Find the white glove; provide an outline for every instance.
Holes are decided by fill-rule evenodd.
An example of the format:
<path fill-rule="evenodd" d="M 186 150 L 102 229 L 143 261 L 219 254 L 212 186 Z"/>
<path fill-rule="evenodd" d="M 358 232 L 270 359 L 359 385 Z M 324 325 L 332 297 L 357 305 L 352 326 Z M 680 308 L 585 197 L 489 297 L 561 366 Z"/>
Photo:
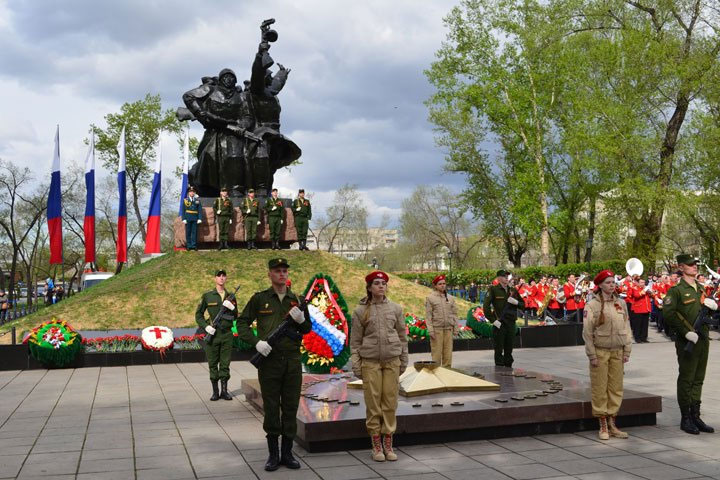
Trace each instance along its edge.
<path fill-rule="evenodd" d="M 718 305 L 716 301 L 711 298 L 706 298 L 703 303 L 705 306 L 714 311 L 718 309 Z"/>
<path fill-rule="evenodd" d="M 497 320 L 493 322 L 494 327 L 499 328 L 497 329 L 501 328 L 501 324 L 502 325 L 500 321 L 498 320 Z"/>
<path fill-rule="evenodd" d="M 282 220 L 280 221 L 281 225 L 284 224 L 284 220 Z"/>
<path fill-rule="evenodd" d="M 262 355 L 266 357 L 269 355 L 272 350 L 272 347 L 265 341 L 262 340 L 258 341 L 255 347 L 258 352 Z"/>
<path fill-rule="evenodd" d="M 274 205 L 271 210 L 274 211 L 277 209 L 277 206 Z"/>
<path fill-rule="evenodd" d="M 301 209 L 301 207 L 297 207 L 296 210 L 296 211 L 300 211 Z"/>
<path fill-rule="evenodd" d="M 301 310 L 296 306 L 294 306 L 289 312 L 289 314 L 293 319 L 296 323 L 301 324 L 305 321 L 305 317 L 303 311 Z"/>
<path fill-rule="evenodd" d="M 626 298 L 627 296 L 628 295 L 624 293 L 620 293 L 619 296 L 621 298 Z"/>
<path fill-rule="evenodd" d="M 649 291 L 650 287 L 648 286 L 646 286 L 643 290 L 644 293 L 647 293 Z"/>
<path fill-rule="evenodd" d="M 513 297 L 509 297 L 507 301 L 509 303 L 516 306 L 517 305 L 519 304 L 518 300 Z"/>
<path fill-rule="evenodd" d="M 582 294 L 582 290 L 578 289 L 576 289 L 574 293 L 574 295 L 579 296 Z"/>
<path fill-rule="evenodd" d="M 221 214 L 221 210 L 218 210 L 217 213 L 219 216 Z"/>
<path fill-rule="evenodd" d="M 249 214 L 250 213 L 250 209 L 247 209 L 246 212 L 246 214 Z"/>
<path fill-rule="evenodd" d="M 205 331 L 210 335 L 214 335 L 216 333 L 216 329 L 214 328 L 210 325 L 209 325 L 205 327 Z"/>
<path fill-rule="evenodd" d="M 257 221 L 257 225 L 260 225 L 261 223 L 261 221 Z"/>
<path fill-rule="evenodd" d="M 228 309 L 228 310 L 233 311 L 235 310 L 235 306 L 230 300 L 226 300 L 223 302 L 223 306 Z"/>
<path fill-rule="evenodd" d="M 685 338 L 689 341 L 696 344 L 699 338 L 697 333 L 693 331 L 689 331 L 685 336 Z"/>
<path fill-rule="evenodd" d="M 229 220 L 229 224 L 232 224 L 233 223 L 232 220 Z"/>
<path fill-rule="evenodd" d="M 187 224 L 187 220 L 183 220 L 182 222 L 183 224 Z"/>
<path fill-rule="evenodd" d="M 197 224 L 201 224 L 202 222 L 202 220 L 198 219 L 197 222 Z"/>
<path fill-rule="evenodd" d="M 663 304 L 663 300 L 661 299 L 657 299 L 656 303 L 658 304 L 656 305 L 661 305 Z"/>

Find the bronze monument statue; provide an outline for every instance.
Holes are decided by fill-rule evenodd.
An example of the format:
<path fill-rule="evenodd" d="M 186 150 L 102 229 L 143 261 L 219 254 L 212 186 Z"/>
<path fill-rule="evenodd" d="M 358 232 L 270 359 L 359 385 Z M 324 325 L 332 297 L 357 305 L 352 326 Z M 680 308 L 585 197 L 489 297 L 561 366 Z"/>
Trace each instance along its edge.
<path fill-rule="evenodd" d="M 201 85 L 185 93 L 182 98 L 187 108 L 179 108 L 177 113 L 179 120 L 198 120 L 206 129 L 197 151 L 198 162 L 189 171 L 189 184 L 195 187 L 201 197 L 216 197 L 224 186 L 233 197 L 244 196 L 249 189 L 254 189 L 258 196 L 266 196 L 273 187 L 274 174 L 279 169 L 289 165 L 301 156 L 301 150 L 296 144 L 280 133 L 280 104 L 277 96 L 285 84 L 290 70 L 278 63 L 279 70 L 273 75 L 269 68 L 275 63 L 269 53 L 270 44 L 278 39 L 278 33 L 269 27 L 276 21 L 270 18 L 261 23 L 261 41 L 252 66 L 250 82 L 244 81 L 244 86 L 237 86 L 237 77 L 233 71 L 227 68 L 220 71 L 217 77 L 203 77 Z"/>

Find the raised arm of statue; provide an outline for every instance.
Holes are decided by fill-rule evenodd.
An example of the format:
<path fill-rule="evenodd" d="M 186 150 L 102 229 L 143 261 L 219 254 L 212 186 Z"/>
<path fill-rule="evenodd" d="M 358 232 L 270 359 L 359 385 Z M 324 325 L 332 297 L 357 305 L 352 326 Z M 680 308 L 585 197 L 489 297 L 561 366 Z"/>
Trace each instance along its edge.
<path fill-rule="evenodd" d="M 283 65 L 278 63 L 279 70 L 273 77 L 271 84 L 267 88 L 265 92 L 275 96 L 281 91 L 285 84 L 288 76 L 291 70 L 290 69 L 286 69 Z"/>

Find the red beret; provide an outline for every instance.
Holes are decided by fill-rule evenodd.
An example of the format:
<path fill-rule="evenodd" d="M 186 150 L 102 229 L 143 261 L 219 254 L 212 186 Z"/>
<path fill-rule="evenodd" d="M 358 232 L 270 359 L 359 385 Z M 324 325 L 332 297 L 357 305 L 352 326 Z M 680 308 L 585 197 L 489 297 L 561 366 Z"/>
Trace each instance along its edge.
<path fill-rule="evenodd" d="M 609 277 L 614 277 L 614 273 L 610 270 L 604 270 L 597 274 L 597 275 L 594 279 L 594 284 L 597 286 Z"/>
<path fill-rule="evenodd" d="M 366 276 L 365 279 L 366 283 L 371 283 L 376 279 L 382 279 L 386 282 L 390 281 L 388 276 L 385 272 L 379 271 L 374 271 Z"/>
<path fill-rule="evenodd" d="M 444 280 L 446 279 L 446 275 L 442 274 L 440 274 L 434 278 L 432 282 L 434 285 L 438 283 L 439 281 Z"/>

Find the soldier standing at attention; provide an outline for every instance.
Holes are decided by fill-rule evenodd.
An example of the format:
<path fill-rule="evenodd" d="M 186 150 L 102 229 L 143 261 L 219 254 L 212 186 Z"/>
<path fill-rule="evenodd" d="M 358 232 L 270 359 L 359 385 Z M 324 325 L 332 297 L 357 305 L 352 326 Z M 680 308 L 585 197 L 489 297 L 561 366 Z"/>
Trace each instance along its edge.
<path fill-rule="evenodd" d="M 459 328 L 457 321 L 457 308 L 453 297 L 448 295 L 446 291 L 446 275 L 437 275 L 433 281 L 434 291 L 426 298 L 425 307 L 427 328 L 430 340 L 432 360 L 441 366 L 450 368 L 452 361 L 453 335 Z"/>
<path fill-rule="evenodd" d="M 242 212 L 244 224 L 245 236 L 248 250 L 257 249 L 255 245 L 255 241 L 257 234 L 257 227 L 260 223 L 259 218 L 259 203 L 255 196 L 254 189 L 249 189 L 247 195 L 243 201 L 242 206 Z"/>
<path fill-rule="evenodd" d="M 294 220 L 299 244 L 299 250 L 309 250 L 306 245 L 307 239 L 308 226 L 312 216 L 311 206 L 309 201 L 305 197 L 305 189 L 300 189 L 298 193 L 298 198 L 293 203 L 293 207 L 292 211 L 294 216 Z"/>
<path fill-rule="evenodd" d="M 232 201 L 228 196 L 228 190 L 224 186 L 220 191 L 220 197 L 215 200 L 213 209 L 215 212 L 218 227 L 219 243 L 218 250 L 228 249 L 228 235 L 229 227 L 232 223 L 233 205 Z"/>
<path fill-rule="evenodd" d="M 681 413 L 681 429 L 690 434 L 699 434 L 699 432 L 713 433 L 714 429 L 703 422 L 700 417 L 700 407 L 702 390 L 708 358 L 709 346 L 708 325 L 702 325 L 702 339 L 695 330 L 693 324 L 703 304 L 712 310 L 717 310 L 717 304 L 712 298 L 704 298 L 703 287 L 694 281 L 697 274 L 697 259 L 687 254 L 682 254 L 675 257 L 683 276 L 676 285 L 669 289 L 663 303 L 664 320 L 676 335 L 675 344 L 679 367 L 677 382 L 677 397 Z M 689 341 L 695 344 L 691 353 L 685 352 L 685 347 Z"/>
<path fill-rule="evenodd" d="M 495 366 L 501 366 L 512 367 L 513 361 L 512 353 L 517 319 L 517 309 L 524 309 L 524 302 L 516 290 L 508 285 L 508 272 L 500 269 L 497 273 L 497 284 L 490 287 L 484 301 L 483 307 L 486 317 L 493 325 L 493 336 L 495 355 Z"/>
<path fill-rule="evenodd" d="M 300 469 L 300 463 L 293 457 L 292 448 L 297 428 L 296 416 L 299 403 L 302 380 L 302 369 L 300 349 L 302 335 L 309 333 L 312 328 L 311 321 L 306 320 L 304 312 L 299 307 L 299 298 L 287 288 L 289 264 L 285 258 L 272 258 L 268 264 L 271 287 L 252 296 L 237 321 L 239 338 L 251 345 L 265 358 L 258 371 L 258 376 L 265 413 L 263 425 L 266 435 L 269 452 L 269 457 L 265 465 L 265 471 L 275 471 L 281 463 L 291 469 Z M 284 336 L 273 348 L 265 340 L 272 331 L 282 323 L 288 314 L 294 322 L 297 337 Z M 257 319 L 257 337 L 253 334 L 250 325 Z M 278 438 L 282 434 L 281 455 L 278 450 Z"/>
<path fill-rule="evenodd" d="M 278 199 L 278 189 L 272 189 L 270 198 L 269 196 L 264 207 L 267 215 L 270 232 L 270 237 L 273 250 L 280 249 L 279 241 L 282 225 L 284 222 L 286 213 L 281 200 Z"/>
<path fill-rule="evenodd" d="M 195 187 L 188 187 L 188 195 L 183 202 L 183 211 L 182 220 L 185 225 L 186 237 L 186 248 L 188 251 L 193 250 L 197 250 L 197 232 L 198 224 L 203 223 L 200 216 L 201 208 L 200 200 L 196 195 Z"/>
<path fill-rule="evenodd" d="M 233 322 L 237 315 L 237 309 L 235 304 L 225 298 L 229 295 L 225 289 L 226 273 L 223 269 L 215 273 L 215 288 L 203 294 L 195 314 L 195 319 L 200 328 L 213 337 L 210 343 L 206 342 L 205 349 L 209 366 L 210 379 L 212 384 L 213 394 L 210 400 L 215 402 L 220 398 L 227 400 L 233 400 L 227 389 L 230 373 L 229 369 L 233 344 L 233 336 L 231 330 L 233 326 Z M 223 305 L 230 311 L 229 318 L 222 318 L 217 329 L 213 327 L 212 323 Z M 218 385 L 219 380 L 222 386 L 222 390 L 219 394 Z M 205 318 L 205 311 L 209 313 L 209 319 Z"/>

